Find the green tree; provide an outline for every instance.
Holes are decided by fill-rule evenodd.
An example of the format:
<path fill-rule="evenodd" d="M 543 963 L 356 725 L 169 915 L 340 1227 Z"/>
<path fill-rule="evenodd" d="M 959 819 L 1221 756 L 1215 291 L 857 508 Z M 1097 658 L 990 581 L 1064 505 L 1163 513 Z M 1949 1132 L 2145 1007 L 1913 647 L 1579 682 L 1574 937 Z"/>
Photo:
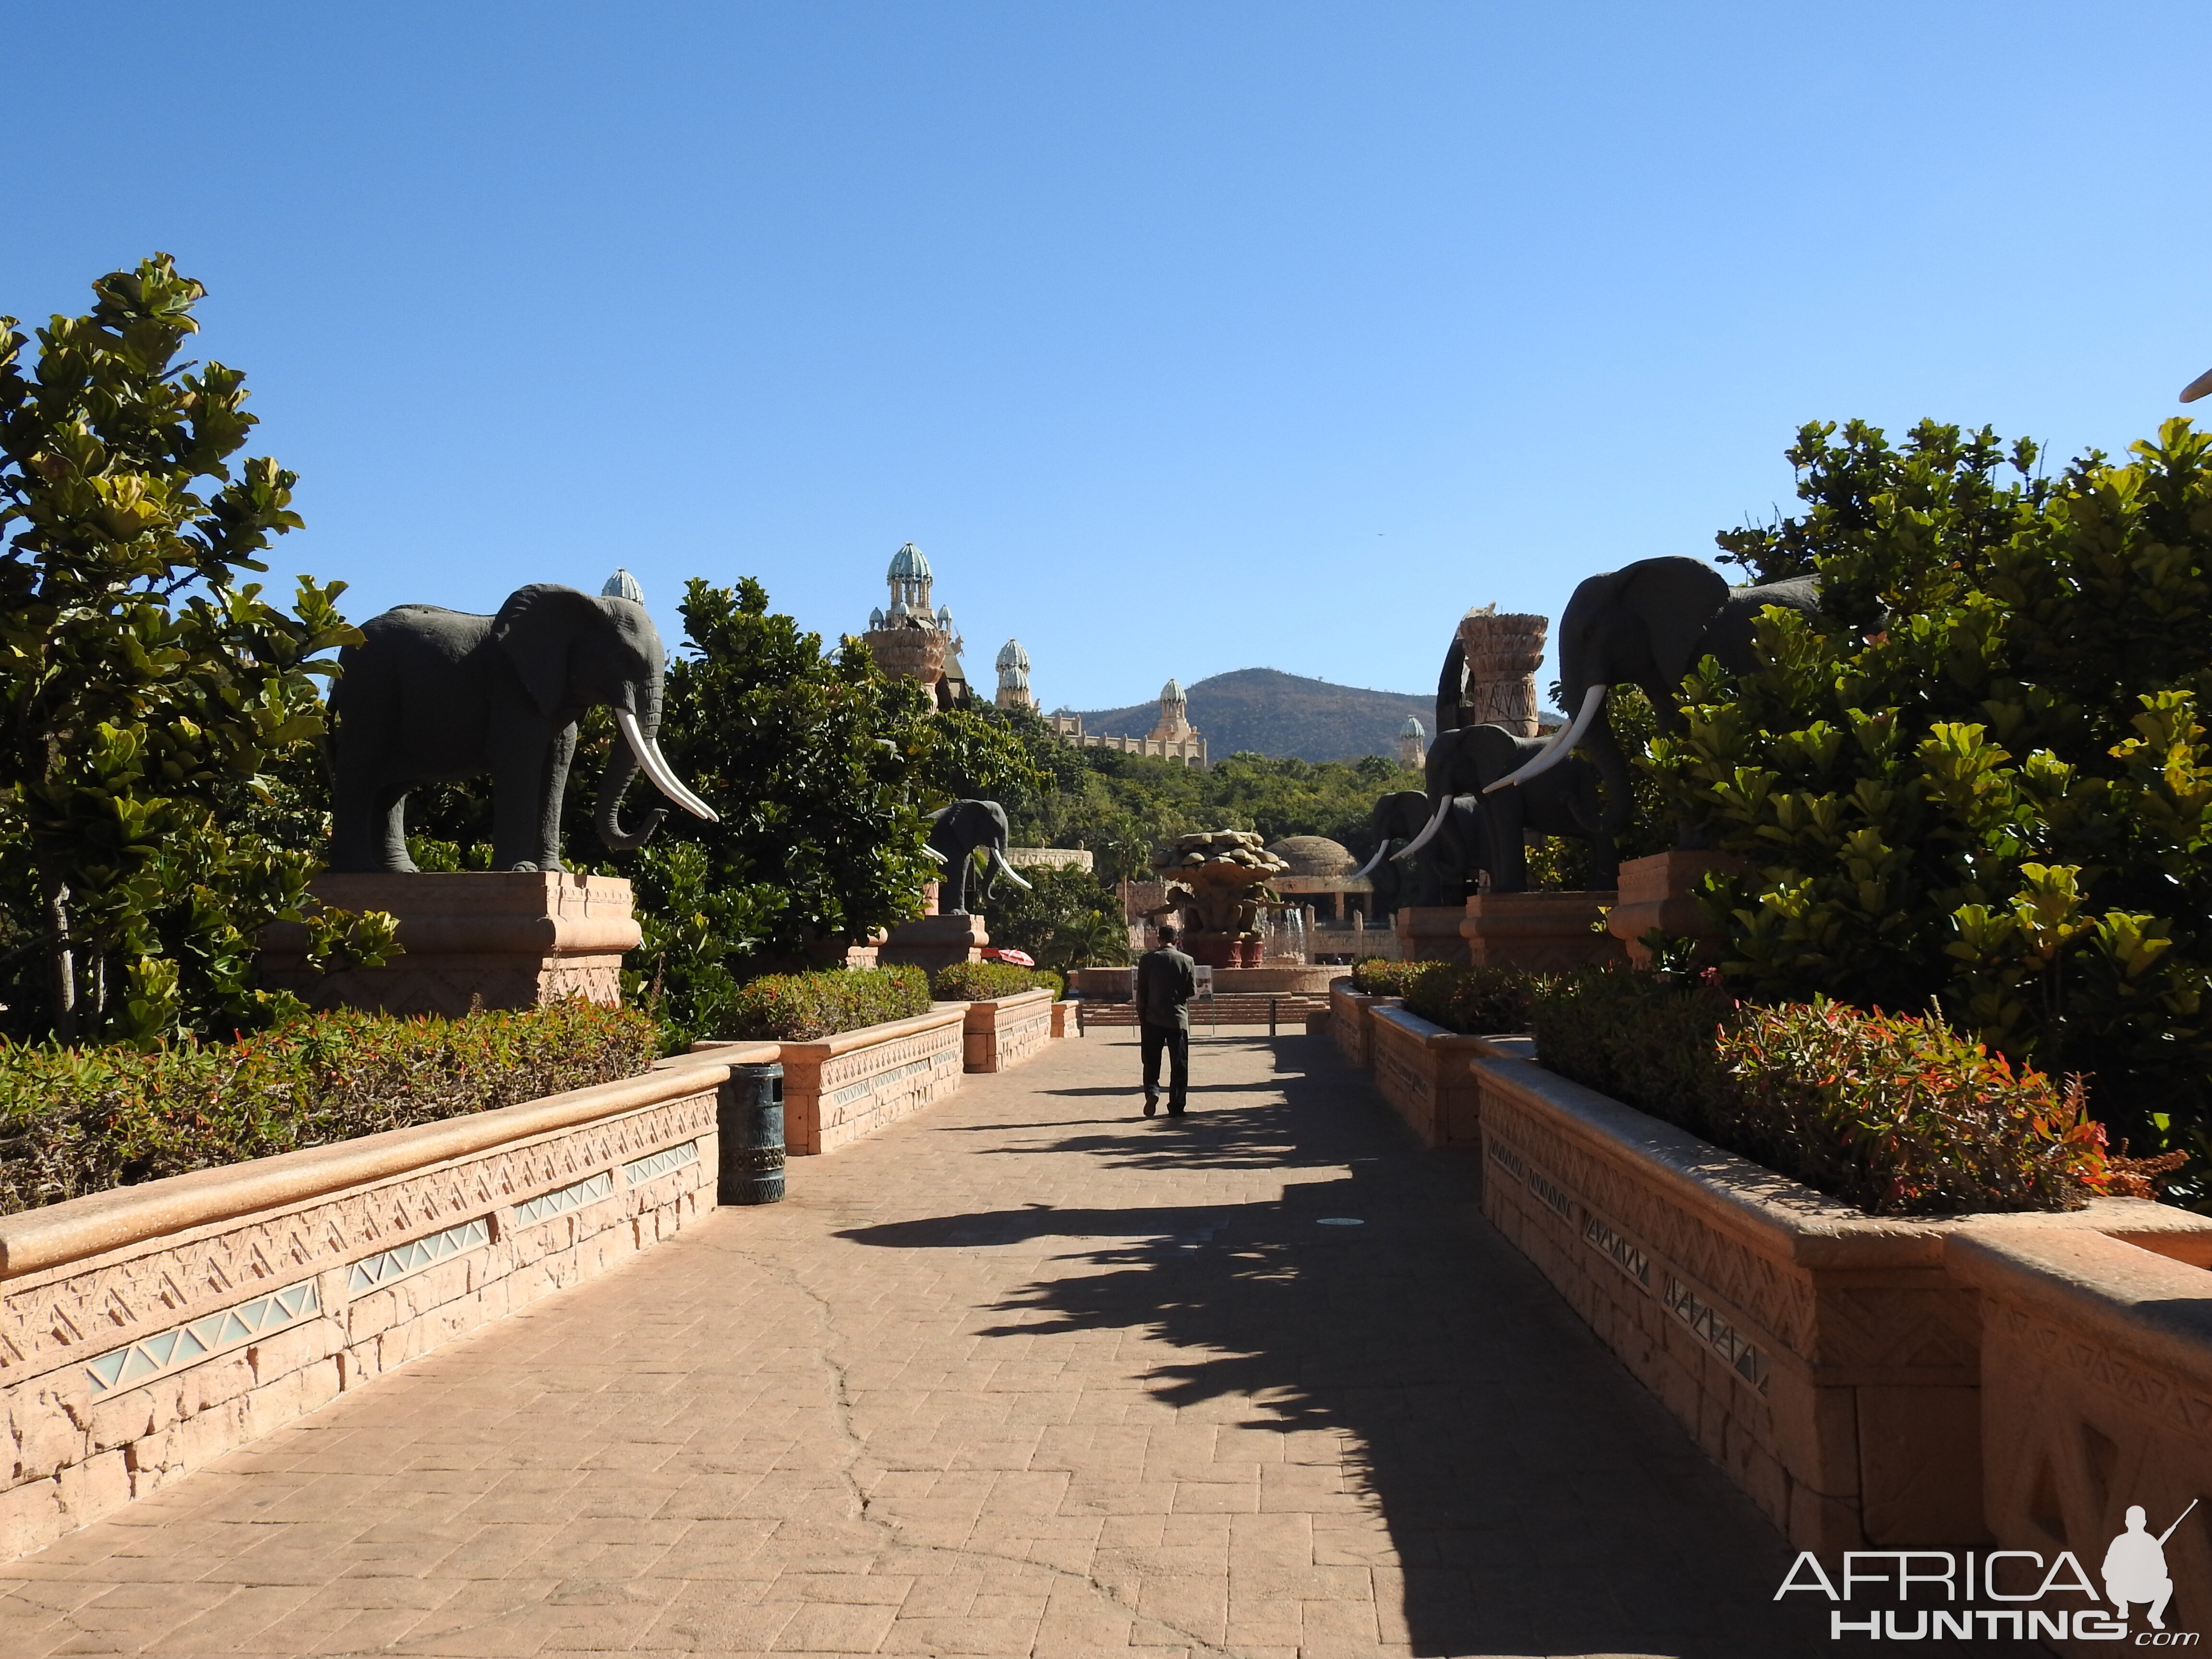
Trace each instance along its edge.
<path fill-rule="evenodd" d="M 1022 872 L 1032 887 L 1026 891 L 1001 878 L 985 909 L 992 945 L 1025 951 L 1044 966 L 1057 968 L 1121 964 L 1130 961 L 1127 926 L 1118 895 L 1079 866 L 1037 866 Z"/>
<path fill-rule="evenodd" d="M 1765 575 L 1814 568 L 1823 581 L 1819 617 L 1773 613 L 1759 629 L 1762 667 L 1731 677 L 1710 660 L 1688 681 L 1686 732 L 1653 746 L 1654 769 L 1686 812 L 1758 868 L 1732 892 L 1731 979 L 1759 993 L 1796 999 L 1820 994 L 1901 1011 L 1937 1001 L 1953 1021 L 2014 1058 L 2096 1074 L 2098 1111 L 2140 1139 L 2157 1137 L 2152 1110 L 2185 1125 L 2203 1122 L 2212 1049 L 2203 1000 L 2212 967 L 2212 754 L 2198 712 L 2212 684 L 2212 445 L 2178 419 L 2122 466 L 2087 454 L 2056 479 L 2039 475 L 2035 447 L 1925 422 L 1895 448 L 1873 427 L 1808 426 L 1791 452 L 1808 512 L 1788 523 L 1722 537 L 1728 552 Z"/>
<path fill-rule="evenodd" d="M 266 457 L 232 462 L 255 422 L 239 370 L 176 362 L 204 289 L 161 254 L 96 281 L 91 313 L 50 319 L 30 367 L 15 319 L 0 319 L 0 882 L 9 902 L 5 998 L 17 1033 L 155 1041 L 185 1029 L 212 1032 L 264 1018 L 274 1000 L 250 986 L 254 935 L 268 920 L 301 915 L 324 834 L 314 760 L 324 725 L 317 656 L 357 637 L 335 610 L 343 585 L 301 578 L 292 613 L 280 611 L 240 575 L 267 568 L 255 555 L 302 521 L 289 507 L 295 477 Z M 388 922 L 324 917 L 325 944 L 347 937 L 368 957 L 389 939 Z"/>
<path fill-rule="evenodd" d="M 934 735 L 923 689 L 884 674 L 864 644 L 849 637 L 830 652 L 787 616 L 771 612 L 763 585 L 746 577 L 731 589 L 691 580 L 681 608 L 687 640 L 667 672 L 659 744 L 679 775 L 720 814 L 717 824 L 673 816 L 647 848 L 612 857 L 605 869 L 635 878 L 645 941 L 625 975 L 625 993 L 666 1024 L 674 1042 L 716 1035 L 729 1000 L 744 981 L 763 971 L 804 965 L 826 945 L 866 939 L 873 930 L 919 914 L 922 885 L 937 870 L 923 849 L 927 827 L 916 801 Z M 568 808 L 570 845 L 589 845 L 588 755 L 610 739 L 597 729 L 584 733 Z"/>

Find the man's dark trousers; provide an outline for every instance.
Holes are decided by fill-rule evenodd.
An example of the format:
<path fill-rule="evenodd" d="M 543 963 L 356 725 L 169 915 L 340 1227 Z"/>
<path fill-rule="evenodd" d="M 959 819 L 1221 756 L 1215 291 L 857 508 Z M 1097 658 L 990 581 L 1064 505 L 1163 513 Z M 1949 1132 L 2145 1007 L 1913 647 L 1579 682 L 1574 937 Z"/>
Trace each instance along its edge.
<path fill-rule="evenodd" d="M 1189 1031 L 1179 1026 L 1148 1024 L 1140 1024 L 1143 1086 L 1147 1100 L 1158 1095 L 1161 1058 L 1164 1048 L 1170 1058 L 1170 1085 L 1167 1107 L 1169 1116 L 1183 1115 L 1187 1104 Z"/>

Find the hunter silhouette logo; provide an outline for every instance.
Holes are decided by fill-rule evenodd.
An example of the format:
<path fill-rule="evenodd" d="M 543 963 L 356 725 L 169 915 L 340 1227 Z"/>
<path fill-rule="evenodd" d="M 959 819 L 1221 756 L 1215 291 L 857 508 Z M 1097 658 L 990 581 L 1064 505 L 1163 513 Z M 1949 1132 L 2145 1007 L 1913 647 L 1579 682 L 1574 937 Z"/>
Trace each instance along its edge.
<path fill-rule="evenodd" d="M 2162 1547 L 2197 1503 L 2194 1498 L 2166 1530 L 2154 1539 L 2146 1532 L 2147 1513 L 2142 1505 L 2130 1506 L 2125 1512 L 2126 1529 L 2112 1541 L 2102 1561 L 2101 1574 L 2108 1598 L 2116 1607 L 2118 1620 L 2126 1620 L 2130 1603 L 2146 1603 L 2148 1620 L 2154 1631 L 2165 1629 L 2163 1613 L 2174 1589 L 2166 1565 Z"/>
<path fill-rule="evenodd" d="M 1801 1552 L 1775 1595 L 1809 1591 L 1837 1604 L 1862 1604 L 1847 1613 L 1841 1605 L 1830 1611 L 1831 1639 L 1853 1635 L 1890 1640 L 1968 1638 L 2042 1642 L 2129 1640 L 2130 1608 L 2140 1608 L 2147 1627 L 2134 1634 L 2132 1646 L 2196 1647 L 2199 1632 L 2166 1630 L 2165 1616 L 2175 1589 L 2164 1547 L 2198 1504 L 2194 1498 L 2161 1534 L 2151 1534 L 2144 1506 L 2131 1505 L 2124 1512 L 2124 1530 L 2111 1540 L 2100 1564 L 2102 1595 L 2074 1553 L 2063 1549 L 2046 1564 L 2042 1553 L 2015 1548 L 1960 1553 L 1928 1549 L 1850 1551 L 1843 1554 L 1841 1573 L 1832 1580 L 1812 1552 Z M 1891 1601 L 1888 1608 L 1863 1606 L 1867 1601 Z M 2078 1598 L 2087 1605 L 2069 1605 L 2062 1598 Z"/>

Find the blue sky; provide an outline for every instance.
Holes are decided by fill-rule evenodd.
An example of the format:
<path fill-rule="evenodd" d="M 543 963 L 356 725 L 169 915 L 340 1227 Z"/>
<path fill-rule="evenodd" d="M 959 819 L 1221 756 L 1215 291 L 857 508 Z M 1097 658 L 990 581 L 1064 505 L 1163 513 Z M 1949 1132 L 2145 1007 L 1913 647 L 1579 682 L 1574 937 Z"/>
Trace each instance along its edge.
<path fill-rule="evenodd" d="M 1896 429 L 1924 414 L 2112 451 L 2151 431 L 2212 356 L 2203 122 L 2212 9 L 2175 5 L 21 5 L 9 11 L 0 312 L 82 310 L 90 277 L 160 247 L 210 286 L 199 350 L 249 372 L 263 452 L 298 471 L 307 529 L 278 545 L 274 568 L 346 579 L 354 616 L 414 599 L 487 610 L 520 583 L 638 574 L 672 642 L 683 578 L 758 575 L 779 606 L 828 634 L 860 627 L 901 541 L 928 551 L 980 678 L 1009 634 L 1028 645 L 1047 705 L 1115 706 L 1224 670 L 1259 665 L 1395 690 L 1427 688 L 1455 615 L 1485 601 L 1556 615 L 1580 577 L 1650 554 L 1711 554 L 1711 533 L 1790 499 L 1783 450 L 1800 421 L 1861 416 Z"/>

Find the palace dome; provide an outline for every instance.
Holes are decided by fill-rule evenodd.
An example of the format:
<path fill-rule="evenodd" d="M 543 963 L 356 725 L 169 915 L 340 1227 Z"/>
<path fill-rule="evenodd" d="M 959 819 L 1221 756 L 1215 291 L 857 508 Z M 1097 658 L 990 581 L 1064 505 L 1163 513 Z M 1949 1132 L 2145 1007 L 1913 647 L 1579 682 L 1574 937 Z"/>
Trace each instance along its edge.
<path fill-rule="evenodd" d="M 625 568 L 618 568 L 602 586 L 602 596 L 620 598 L 641 605 L 646 599 L 641 585 Z"/>
<path fill-rule="evenodd" d="M 928 581 L 933 579 L 928 559 L 915 544 L 909 542 L 902 545 L 890 562 L 887 579 L 891 581 L 909 580 Z"/>
<path fill-rule="evenodd" d="M 1031 663 L 1029 654 L 1018 640 L 1010 639 L 998 653 L 994 665 L 1000 671 L 1015 670 L 1025 674 L 1031 670 Z"/>
<path fill-rule="evenodd" d="M 1348 848 L 1332 840 L 1316 836 L 1300 836 L 1285 838 L 1266 848 L 1290 866 L 1287 874 L 1302 877 L 1335 878 L 1350 876 L 1358 862 Z"/>
<path fill-rule="evenodd" d="M 1187 703 L 1187 695 L 1176 678 L 1170 678 L 1164 685 L 1160 695 L 1160 701 L 1164 703 Z"/>
<path fill-rule="evenodd" d="M 1426 734 L 1425 727 L 1417 717 L 1409 715 L 1400 731 L 1399 737 L 1406 738 L 1425 739 Z"/>

